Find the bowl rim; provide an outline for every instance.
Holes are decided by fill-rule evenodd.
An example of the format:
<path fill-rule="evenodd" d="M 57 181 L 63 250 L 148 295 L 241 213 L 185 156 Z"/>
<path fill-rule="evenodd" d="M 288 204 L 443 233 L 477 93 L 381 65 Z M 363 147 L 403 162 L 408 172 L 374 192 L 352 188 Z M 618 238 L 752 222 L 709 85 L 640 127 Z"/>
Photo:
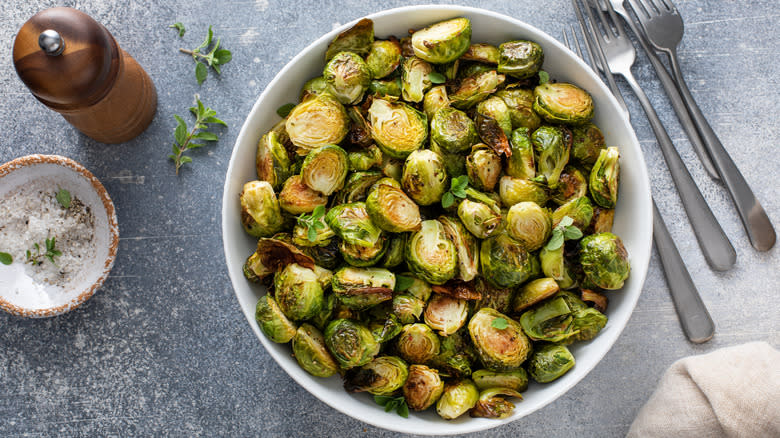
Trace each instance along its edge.
<path fill-rule="evenodd" d="M 103 185 L 92 173 L 79 163 L 69 158 L 58 155 L 31 154 L 17 158 L 0 165 L 0 179 L 16 171 L 32 166 L 42 164 L 54 164 L 72 170 L 88 181 L 99 197 L 107 215 L 110 238 L 108 254 L 103 264 L 103 271 L 96 281 L 89 287 L 82 291 L 77 297 L 62 305 L 54 307 L 41 309 L 29 309 L 9 303 L 0 296 L 0 309 L 15 315 L 30 318 L 43 318 L 61 315 L 77 308 L 90 298 L 102 285 L 113 267 L 118 249 L 119 235 L 117 217 L 115 207 L 108 193 Z"/>
<path fill-rule="evenodd" d="M 640 202 L 644 207 L 644 222 L 648 227 L 641 252 L 632 252 L 632 277 L 637 283 L 638 292 L 627 302 L 631 310 L 627 318 L 619 321 L 610 321 L 617 334 L 608 338 L 609 346 L 599 351 L 593 365 L 579 376 L 564 385 L 549 388 L 550 396 L 520 417 L 482 422 L 457 423 L 457 430 L 432 428 L 423 430 L 400 427 L 400 422 L 391 424 L 360 416 L 327 397 L 323 397 L 280 362 L 281 356 L 272 348 L 274 344 L 264 336 L 254 321 L 253 314 L 242 308 L 235 283 L 246 280 L 240 272 L 228 265 L 228 274 L 241 311 L 266 351 L 283 370 L 299 385 L 316 398 L 341 413 L 368 424 L 391 431 L 424 435 L 459 434 L 488 430 L 522 418 L 546 406 L 559 398 L 582 380 L 599 364 L 623 331 L 635 308 L 646 278 L 652 247 L 652 232 L 651 195 L 648 171 L 642 150 L 628 117 L 621 112 L 617 111 L 621 124 L 626 127 L 629 137 L 636 148 L 638 163 L 636 177 L 642 189 Z M 258 97 L 244 122 L 235 142 L 227 170 L 223 195 L 222 230 L 224 254 L 227 262 L 229 255 L 227 236 L 229 227 L 235 226 L 227 221 L 228 209 L 232 208 L 229 177 L 237 166 L 245 164 L 237 162 L 235 152 L 249 134 L 251 120 L 267 108 L 261 108 L 261 104 L 272 89 L 278 86 L 287 72 L 293 68 L 317 46 L 332 39 L 364 18 L 375 20 L 401 13 L 424 11 L 486 16 L 492 19 L 508 22 L 517 27 L 523 28 L 542 36 L 545 42 L 569 53 L 572 60 L 592 79 L 614 108 L 619 108 L 618 102 L 603 82 L 583 60 L 557 40 L 537 27 L 507 15 L 482 8 L 456 5 L 439 5 L 430 4 L 396 7 L 361 16 L 333 29 L 313 41 L 300 51 L 281 68 Z M 644 261 L 641 265 L 633 265 L 636 259 Z"/>

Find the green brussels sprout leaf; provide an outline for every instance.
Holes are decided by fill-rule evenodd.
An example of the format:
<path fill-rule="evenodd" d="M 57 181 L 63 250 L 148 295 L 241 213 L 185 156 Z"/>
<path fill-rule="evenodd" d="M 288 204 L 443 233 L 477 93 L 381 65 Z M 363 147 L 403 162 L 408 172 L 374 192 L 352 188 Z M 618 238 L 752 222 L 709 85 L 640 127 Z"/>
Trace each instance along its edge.
<path fill-rule="evenodd" d="M 283 118 L 287 117 L 295 106 L 296 105 L 292 103 L 288 103 L 279 107 L 276 111 L 276 112 L 279 116 Z"/>
<path fill-rule="evenodd" d="M 404 418 L 408 418 L 409 413 L 405 398 L 402 396 L 397 397 L 376 395 L 375 394 L 374 399 L 375 403 L 385 408 L 385 412 L 391 412 L 395 409 L 398 415 Z"/>

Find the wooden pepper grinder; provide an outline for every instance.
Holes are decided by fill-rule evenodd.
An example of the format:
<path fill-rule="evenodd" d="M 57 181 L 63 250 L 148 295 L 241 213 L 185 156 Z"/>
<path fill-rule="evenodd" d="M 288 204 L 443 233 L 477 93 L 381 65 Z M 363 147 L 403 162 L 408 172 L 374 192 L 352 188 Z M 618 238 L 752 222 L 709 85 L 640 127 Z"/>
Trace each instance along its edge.
<path fill-rule="evenodd" d="M 150 124 L 156 111 L 157 97 L 153 83 L 145 71 L 133 58 L 120 48 L 115 40 L 105 27 L 86 14 L 75 9 L 64 7 L 55 7 L 37 13 L 22 26 L 15 39 L 13 49 L 13 60 L 18 75 L 35 97 L 48 107 L 59 113 L 70 123 L 87 136 L 104 143 L 121 143 L 136 137 Z"/>

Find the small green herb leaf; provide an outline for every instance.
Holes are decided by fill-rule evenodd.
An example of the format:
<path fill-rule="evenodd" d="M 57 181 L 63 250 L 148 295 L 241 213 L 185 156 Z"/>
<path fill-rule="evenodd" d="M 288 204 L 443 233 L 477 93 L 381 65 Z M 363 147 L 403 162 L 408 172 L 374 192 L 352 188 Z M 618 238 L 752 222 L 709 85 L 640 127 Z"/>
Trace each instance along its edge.
<path fill-rule="evenodd" d="M 288 103 L 279 107 L 276 111 L 276 112 L 279 116 L 283 118 L 287 117 L 296 105 L 292 103 Z"/>
<path fill-rule="evenodd" d="M 428 79 L 434 84 L 442 84 L 446 82 L 446 77 L 440 73 L 436 72 L 432 72 L 428 74 Z"/>
<path fill-rule="evenodd" d="M 396 281 L 394 291 L 397 292 L 401 292 L 405 291 L 414 284 L 414 278 L 406 276 L 400 275 L 396 275 L 395 278 Z"/>
<path fill-rule="evenodd" d="M 3 252 L 0 252 L 0 262 L 4 265 L 9 265 L 13 263 L 13 258 L 11 254 Z"/>
<path fill-rule="evenodd" d="M 408 419 L 408 406 L 403 396 L 396 397 L 382 396 L 375 395 L 374 398 L 375 403 L 385 408 L 385 412 L 390 412 L 394 410 L 398 413 L 398 415 Z"/>
<path fill-rule="evenodd" d="M 453 204 L 455 200 L 454 195 L 450 192 L 445 192 L 442 198 L 442 207 L 444 208 L 448 208 L 453 205 Z"/>
<path fill-rule="evenodd" d="M 542 70 L 541 69 L 538 73 L 539 81 L 540 86 L 542 84 L 549 82 L 549 75 L 546 71 Z"/>
<path fill-rule="evenodd" d="M 185 27 L 181 22 L 177 22 L 168 26 L 169 28 L 173 28 L 178 30 L 178 35 L 179 37 L 183 37 L 186 31 Z"/>
<path fill-rule="evenodd" d="M 463 199 L 467 197 L 466 190 L 469 184 L 469 180 L 467 175 L 463 175 L 451 179 L 450 190 L 443 195 L 442 200 L 442 207 L 447 208 L 454 204 L 455 200 L 455 197 Z"/>
<path fill-rule="evenodd" d="M 168 157 L 173 160 L 176 166 L 176 175 L 183 164 L 191 163 L 192 159 L 184 154 L 187 150 L 196 149 L 204 146 L 204 143 L 196 143 L 192 140 L 213 141 L 218 141 L 219 137 L 214 133 L 206 131 L 209 124 L 218 124 L 227 126 L 225 122 L 215 117 L 217 112 L 204 105 L 196 95 L 196 106 L 189 108 L 190 113 L 196 117 L 193 127 L 188 134 L 188 128 L 186 122 L 179 115 L 174 115 L 177 122 L 177 126 L 174 132 L 174 143 L 172 147 L 173 154 Z"/>
<path fill-rule="evenodd" d="M 563 245 L 564 239 L 563 233 L 559 229 L 555 229 L 552 234 L 552 236 L 546 245 L 546 249 L 552 251 L 559 249 Z"/>
<path fill-rule="evenodd" d="M 70 192 L 61 188 L 56 192 L 55 197 L 57 201 L 63 208 L 68 209 L 71 205 L 72 200 Z"/>
<path fill-rule="evenodd" d="M 582 237 L 584 235 L 583 234 L 579 228 L 573 226 L 569 226 L 564 229 L 563 234 L 565 239 L 568 240 L 576 240 Z"/>
<path fill-rule="evenodd" d="M 508 322 L 505 318 L 499 317 L 498 318 L 494 318 L 491 323 L 491 327 L 501 330 L 506 329 L 508 326 Z"/>
<path fill-rule="evenodd" d="M 202 63 L 198 62 L 196 64 L 195 73 L 196 79 L 198 83 L 198 85 L 201 85 L 205 80 L 207 78 L 208 72 L 206 65 Z"/>
<path fill-rule="evenodd" d="M 559 223 L 557 227 L 560 228 L 564 228 L 572 225 L 574 221 L 572 220 L 574 219 L 569 216 L 564 216 Z"/>
<path fill-rule="evenodd" d="M 321 221 L 325 213 L 325 207 L 322 205 L 317 205 L 310 215 L 301 214 L 297 219 L 297 223 L 305 229 L 307 233 L 307 239 L 311 242 L 315 242 L 317 238 L 317 230 L 325 228 L 325 224 Z"/>
<path fill-rule="evenodd" d="M 195 73 L 198 84 L 201 85 L 208 75 L 208 67 L 211 67 L 217 74 L 221 74 L 221 70 L 220 65 L 224 65 L 232 60 L 232 54 L 229 50 L 219 48 L 221 41 L 219 37 L 212 48 L 213 34 L 213 29 L 210 25 L 206 39 L 199 46 L 192 50 L 179 49 L 180 52 L 190 55 L 196 63 Z"/>

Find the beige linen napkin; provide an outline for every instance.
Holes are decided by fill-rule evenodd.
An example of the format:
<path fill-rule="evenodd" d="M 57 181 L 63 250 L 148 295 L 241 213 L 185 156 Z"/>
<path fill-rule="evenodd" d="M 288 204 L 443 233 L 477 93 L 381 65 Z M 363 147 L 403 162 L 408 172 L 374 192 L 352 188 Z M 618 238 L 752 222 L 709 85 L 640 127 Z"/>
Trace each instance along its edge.
<path fill-rule="evenodd" d="M 639 413 L 628 433 L 628 437 L 780 437 L 780 353 L 765 342 L 755 342 L 726 348 L 703 355 L 684 358 L 674 363 L 661 379 L 659 386 Z"/>

